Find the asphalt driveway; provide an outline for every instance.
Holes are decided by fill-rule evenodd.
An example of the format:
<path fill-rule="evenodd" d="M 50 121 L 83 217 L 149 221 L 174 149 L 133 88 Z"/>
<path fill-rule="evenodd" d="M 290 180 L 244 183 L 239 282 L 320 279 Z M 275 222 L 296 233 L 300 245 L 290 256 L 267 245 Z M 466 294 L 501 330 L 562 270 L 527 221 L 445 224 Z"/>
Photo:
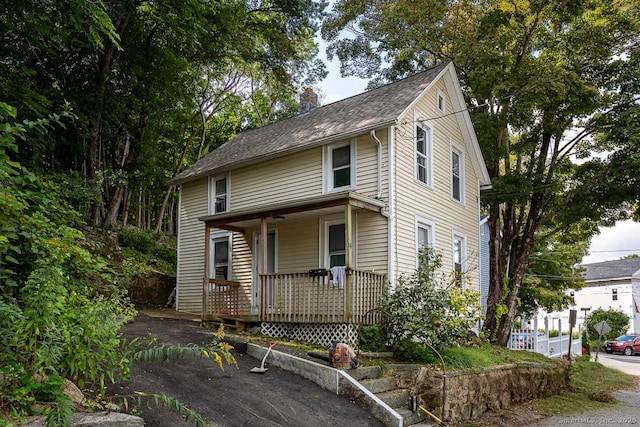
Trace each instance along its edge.
<path fill-rule="evenodd" d="M 201 414 L 214 426 L 332 426 L 344 425 L 361 426 L 382 426 L 383 424 L 361 408 L 305 379 L 272 366 L 263 374 L 249 373 L 250 369 L 260 365 L 260 361 L 234 350 L 239 367 L 226 366 L 222 372 L 212 360 L 204 358 L 191 358 L 163 363 L 157 362 L 145 364 L 135 368 L 130 381 L 108 386 L 108 394 L 132 395 L 135 391 L 162 393 L 176 398 Z M 141 314 L 122 331 L 127 338 L 146 337 L 150 333 L 156 337 L 159 344 L 205 344 L 211 341 L 212 333 L 196 323 L 183 320 L 156 318 Z M 158 409 L 152 405 L 139 408 L 147 426 L 166 427 L 175 427 L 192 425 L 173 412 Z"/>

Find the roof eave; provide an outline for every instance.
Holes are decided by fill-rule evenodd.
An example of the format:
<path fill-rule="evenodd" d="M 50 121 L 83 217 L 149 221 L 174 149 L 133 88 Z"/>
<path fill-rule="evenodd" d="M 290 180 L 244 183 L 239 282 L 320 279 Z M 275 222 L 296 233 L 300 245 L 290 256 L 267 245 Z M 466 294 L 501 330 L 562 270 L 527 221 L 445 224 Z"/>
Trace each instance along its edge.
<path fill-rule="evenodd" d="M 203 177 L 224 172 L 258 163 L 275 158 L 313 148 L 339 140 L 352 137 L 375 130 L 397 124 L 398 120 L 395 116 L 394 118 L 387 118 L 369 126 L 355 129 L 321 138 L 310 142 L 311 143 L 304 144 L 287 149 L 270 153 L 265 155 L 258 156 L 236 162 L 229 163 L 217 168 L 205 170 L 194 175 L 178 179 L 174 178 L 168 181 L 168 185 L 176 186 L 199 179 Z"/>

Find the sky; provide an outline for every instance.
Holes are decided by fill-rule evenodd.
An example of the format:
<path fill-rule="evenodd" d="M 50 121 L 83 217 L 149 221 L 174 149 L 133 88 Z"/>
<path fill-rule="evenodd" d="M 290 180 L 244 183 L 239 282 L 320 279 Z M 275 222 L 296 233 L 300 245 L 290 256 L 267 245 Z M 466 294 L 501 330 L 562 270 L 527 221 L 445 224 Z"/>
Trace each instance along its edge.
<path fill-rule="evenodd" d="M 631 220 L 619 222 L 613 227 L 600 228 L 600 234 L 593 237 L 591 243 L 588 255 L 583 258 L 582 263 L 585 264 L 617 259 L 632 254 L 640 254 L 640 224 Z M 320 58 L 325 62 L 329 75 L 313 89 L 319 94 L 321 104 L 328 104 L 364 92 L 368 81 L 355 77 L 340 77 L 339 60 L 328 61 L 325 54 L 326 44 L 318 38 L 317 40 L 320 44 Z"/>

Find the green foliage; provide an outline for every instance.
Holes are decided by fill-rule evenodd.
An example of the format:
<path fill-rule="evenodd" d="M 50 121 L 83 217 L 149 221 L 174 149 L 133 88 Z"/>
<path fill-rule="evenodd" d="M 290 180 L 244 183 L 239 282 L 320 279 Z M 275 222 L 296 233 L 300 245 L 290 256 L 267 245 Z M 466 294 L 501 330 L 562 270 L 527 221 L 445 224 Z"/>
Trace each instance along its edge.
<path fill-rule="evenodd" d="M 360 350 L 371 352 L 383 352 L 388 350 L 387 339 L 386 333 L 381 325 L 361 325 L 358 331 L 359 342 L 358 342 Z"/>
<path fill-rule="evenodd" d="M 118 332 L 123 324 L 132 319 L 134 312 L 125 295 L 119 292 L 112 281 L 113 274 L 102 259 L 93 256 L 85 249 L 83 234 L 73 227 L 81 224 L 81 216 L 55 195 L 63 192 L 58 184 L 37 177 L 10 158 L 16 151 L 15 139 L 27 139 L 30 130 L 49 127 L 56 118 L 12 125 L 5 114 L 0 119 L 0 211 L 4 212 L 0 225 L 0 338 L 0 363 L 3 380 L 0 384 L 0 412 L 10 411 L 19 416 L 32 412 L 43 402 L 51 402 L 53 406 L 48 414 L 54 425 L 67 425 L 70 405 L 61 392 L 62 380 L 67 377 L 81 386 L 88 383 L 102 385 L 106 379 L 113 379 L 116 373 L 127 372 L 129 361 L 124 357 L 123 346 Z"/>
<path fill-rule="evenodd" d="M 117 233 L 118 239 L 118 243 L 123 247 L 123 251 L 128 258 L 138 258 L 135 253 L 131 253 L 127 251 L 128 248 L 132 249 L 141 254 L 147 259 L 150 257 L 154 257 L 163 262 L 167 267 L 169 271 L 174 272 L 175 270 L 177 251 L 175 244 L 175 239 L 169 238 L 163 238 L 156 235 L 147 230 L 142 230 L 138 228 L 129 226 L 119 229 Z"/>
<path fill-rule="evenodd" d="M 596 340 L 599 336 L 598 332 L 594 329 L 595 324 L 601 321 L 606 321 L 611 328 L 611 331 L 603 336 L 603 341 L 609 339 L 614 339 L 617 337 L 626 333 L 629 327 L 629 317 L 624 312 L 616 310 L 609 310 L 597 309 L 591 312 L 587 320 L 587 330 L 590 338 Z"/>
<path fill-rule="evenodd" d="M 467 340 L 469 329 L 476 327 L 481 316 L 481 310 L 478 293 L 463 286 L 452 276 L 448 278 L 436 277 L 436 272 L 441 265 L 441 256 L 429 248 L 422 251 L 420 255 L 420 266 L 413 275 L 400 277 L 394 291 L 380 303 L 381 310 L 386 314 L 384 327 L 395 354 L 406 354 L 413 351 L 412 340 L 424 340 L 440 350 Z"/>

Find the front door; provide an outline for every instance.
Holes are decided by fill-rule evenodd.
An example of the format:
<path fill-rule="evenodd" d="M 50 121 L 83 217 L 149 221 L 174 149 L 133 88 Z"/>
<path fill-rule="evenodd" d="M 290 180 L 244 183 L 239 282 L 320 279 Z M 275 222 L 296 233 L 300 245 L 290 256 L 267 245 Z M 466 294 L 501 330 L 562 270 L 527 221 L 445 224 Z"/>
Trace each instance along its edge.
<path fill-rule="evenodd" d="M 253 235 L 253 245 L 252 274 L 253 278 L 252 283 L 252 303 L 251 310 L 252 314 L 258 314 L 261 296 L 260 276 L 263 272 L 262 261 L 262 255 L 263 249 L 261 237 L 261 233 L 255 232 Z M 267 233 L 267 269 L 266 273 L 276 273 L 277 234 L 276 230 L 269 230 Z"/>

